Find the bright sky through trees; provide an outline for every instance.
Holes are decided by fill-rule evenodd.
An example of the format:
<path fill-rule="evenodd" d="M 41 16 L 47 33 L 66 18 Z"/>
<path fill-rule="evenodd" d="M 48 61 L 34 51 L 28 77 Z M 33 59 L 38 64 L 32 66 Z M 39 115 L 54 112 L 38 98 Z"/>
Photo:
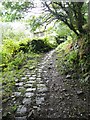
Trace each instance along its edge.
<path fill-rule="evenodd" d="M 33 3 L 34 1 L 34 5 L 35 7 L 29 10 L 27 14 L 26 12 L 26 18 L 25 16 L 26 19 L 32 15 L 38 16 L 43 12 L 42 7 L 41 1 L 39 0 L 34 0 Z"/>

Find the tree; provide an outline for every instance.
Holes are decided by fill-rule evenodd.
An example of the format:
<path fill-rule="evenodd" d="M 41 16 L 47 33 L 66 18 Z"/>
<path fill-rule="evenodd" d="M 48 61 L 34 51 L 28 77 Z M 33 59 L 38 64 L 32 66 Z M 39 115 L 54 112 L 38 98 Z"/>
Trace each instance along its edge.
<path fill-rule="evenodd" d="M 12 22 L 14 20 L 23 18 L 26 11 L 27 13 L 28 9 L 32 8 L 34 6 L 32 2 L 28 2 L 28 0 L 21 1 L 21 0 L 17 2 L 14 1 L 10 2 L 8 1 L 10 0 L 5 0 L 3 1 L 2 2 L 2 7 L 0 11 L 0 16 L 4 18 L 2 19 L 6 22 Z"/>
<path fill-rule="evenodd" d="M 47 10 L 50 14 L 51 15 L 52 13 L 52 16 L 58 20 L 59 20 L 65 23 L 70 29 L 74 31 L 76 35 L 78 35 L 86 33 L 86 31 L 83 27 L 86 23 L 87 25 L 87 19 L 85 17 L 86 12 L 87 14 L 87 9 L 85 8 L 87 8 L 85 3 L 83 2 L 70 2 L 72 3 L 68 2 L 64 2 L 66 3 L 60 2 L 44 2 L 42 3 L 46 6 Z"/>
<path fill-rule="evenodd" d="M 41 26 L 43 22 L 42 21 L 42 17 L 40 16 L 38 17 L 34 16 L 30 16 L 32 17 L 25 21 L 29 24 L 30 27 L 30 29 L 33 33 L 34 32 L 38 29 L 36 28 L 40 28 L 40 26 Z"/>

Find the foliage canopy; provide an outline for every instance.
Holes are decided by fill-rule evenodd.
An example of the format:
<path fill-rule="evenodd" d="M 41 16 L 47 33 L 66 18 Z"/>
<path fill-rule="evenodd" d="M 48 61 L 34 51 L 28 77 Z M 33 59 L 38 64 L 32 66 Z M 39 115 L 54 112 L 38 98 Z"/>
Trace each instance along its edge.
<path fill-rule="evenodd" d="M 44 6 L 46 6 L 45 10 L 46 8 L 46 11 L 50 12 L 49 13 L 49 17 L 53 19 L 54 18 L 63 22 L 72 30 L 78 35 L 81 33 L 86 33 L 86 29 L 84 29 L 84 25 L 87 24 L 88 20 L 87 16 L 88 14 L 88 5 L 86 3 L 82 2 L 64 2 L 66 3 L 60 2 L 43 2 Z M 52 13 L 52 17 L 51 15 Z"/>

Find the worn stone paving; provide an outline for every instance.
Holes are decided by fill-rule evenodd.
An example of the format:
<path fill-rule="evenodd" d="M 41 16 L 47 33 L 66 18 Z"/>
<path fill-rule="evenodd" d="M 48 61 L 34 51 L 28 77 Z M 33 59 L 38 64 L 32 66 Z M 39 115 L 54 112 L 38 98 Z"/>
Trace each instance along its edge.
<path fill-rule="evenodd" d="M 43 58 L 42 58 L 40 64 L 39 62 L 36 68 L 31 70 L 27 69 L 26 70 L 21 76 L 21 79 L 17 79 L 15 80 L 16 84 L 15 93 L 14 91 L 11 97 L 12 99 L 10 104 L 9 102 L 9 105 L 13 103 L 14 105 L 18 105 L 17 109 L 12 120 L 41 120 L 44 118 L 52 118 L 50 119 L 57 118 L 75 118 L 75 120 L 77 120 L 77 118 L 84 118 L 87 120 L 88 120 L 88 115 L 90 118 L 90 112 L 88 108 L 89 104 L 89 102 L 88 95 L 89 97 L 88 88 L 87 90 L 85 85 L 85 89 L 81 88 L 79 83 L 77 79 L 76 80 L 72 80 L 71 75 L 69 74 L 65 76 L 60 75 L 60 74 L 57 70 L 56 61 L 59 59 L 56 57 L 56 53 L 55 50 L 53 50 L 48 53 L 47 52 Z"/>
<path fill-rule="evenodd" d="M 16 112 L 14 117 L 15 119 L 16 120 L 26 120 L 32 116 L 34 113 L 35 115 L 35 111 L 39 111 L 40 110 L 40 106 L 44 103 L 45 96 L 48 91 L 48 89 L 45 83 L 42 78 L 42 71 L 45 66 L 45 65 L 50 59 L 54 51 L 54 50 L 46 54 L 44 58 L 42 59 L 41 63 L 39 63 L 37 68 L 31 72 L 28 70 L 26 70 L 25 74 L 22 76 L 20 80 L 16 79 L 15 82 L 16 80 L 16 90 L 13 94 L 12 96 L 12 100 L 15 104 L 18 103 L 19 105 Z M 17 96 L 17 100 L 15 99 Z M 43 71 L 46 72 L 48 71 Z"/>
<path fill-rule="evenodd" d="M 46 62 L 42 70 L 42 78 L 48 89 L 48 91 L 46 95 L 44 103 L 41 107 L 39 112 L 37 112 L 36 118 L 44 118 L 49 119 L 47 118 L 55 119 L 53 118 L 60 119 L 73 119 L 77 120 L 81 119 L 88 120 L 90 119 L 90 112 L 89 107 L 90 107 L 89 90 L 87 86 L 81 86 L 81 84 L 79 80 L 77 79 L 72 79 L 72 77 L 70 73 L 69 73 L 66 75 L 59 75 L 61 74 L 57 71 L 57 67 L 56 62 L 58 59 L 56 52 L 54 52 L 51 57 L 52 58 L 48 59 L 48 62 Z"/>

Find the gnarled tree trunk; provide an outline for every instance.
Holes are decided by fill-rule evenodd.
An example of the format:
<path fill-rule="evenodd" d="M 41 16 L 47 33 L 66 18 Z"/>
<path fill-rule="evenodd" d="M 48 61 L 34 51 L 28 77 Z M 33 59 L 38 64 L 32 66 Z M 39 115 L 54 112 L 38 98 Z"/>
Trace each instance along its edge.
<path fill-rule="evenodd" d="M 88 28 L 90 31 L 90 2 L 89 0 L 88 7 Z"/>

